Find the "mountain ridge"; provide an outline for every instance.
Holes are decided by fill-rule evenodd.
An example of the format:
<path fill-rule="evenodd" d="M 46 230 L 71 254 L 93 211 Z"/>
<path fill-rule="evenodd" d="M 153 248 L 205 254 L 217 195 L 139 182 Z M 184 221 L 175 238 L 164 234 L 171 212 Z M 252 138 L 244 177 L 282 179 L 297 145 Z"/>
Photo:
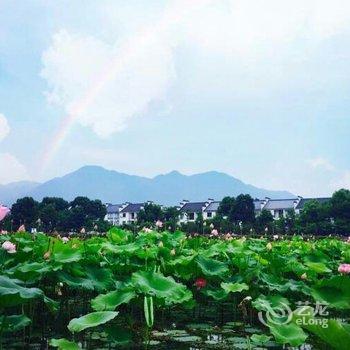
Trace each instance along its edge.
<path fill-rule="evenodd" d="M 80 195 L 86 196 L 92 199 L 100 199 L 105 203 L 142 202 L 149 200 L 166 205 L 175 205 L 184 199 L 196 201 L 212 198 L 220 200 L 225 196 L 236 196 L 242 193 L 249 193 L 252 197 L 261 198 L 267 197 L 276 198 L 290 198 L 296 196 L 289 192 L 263 189 L 244 182 L 232 176 L 222 172 L 212 171 L 190 175 L 185 175 L 176 170 L 150 178 L 136 175 L 131 175 L 113 170 L 106 169 L 96 165 L 87 165 L 60 177 L 53 178 L 43 183 L 25 182 L 0 185 L 0 203 L 11 205 L 17 198 L 29 195 L 38 200 L 46 196 L 56 196 L 71 200 Z M 11 193 L 11 189 L 16 188 L 15 192 Z"/>

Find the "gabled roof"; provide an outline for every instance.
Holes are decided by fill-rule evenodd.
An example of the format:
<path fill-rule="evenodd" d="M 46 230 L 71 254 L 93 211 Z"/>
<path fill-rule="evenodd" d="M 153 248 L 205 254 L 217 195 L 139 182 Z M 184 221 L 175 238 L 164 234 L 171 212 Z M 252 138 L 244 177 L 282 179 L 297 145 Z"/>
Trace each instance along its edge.
<path fill-rule="evenodd" d="M 204 208 L 207 204 L 207 202 L 187 202 L 189 203 L 185 203 L 180 209 L 180 211 L 185 212 L 202 212 L 203 206 Z"/>
<path fill-rule="evenodd" d="M 144 203 L 130 203 L 119 212 L 124 213 L 129 212 L 132 213 L 138 213 L 144 207 Z"/>
<path fill-rule="evenodd" d="M 207 212 L 216 212 L 218 210 L 220 203 L 219 201 L 215 201 L 213 202 L 212 202 L 206 207 L 204 211 Z"/>
<path fill-rule="evenodd" d="M 266 201 L 264 200 L 256 199 L 253 201 L 255 210 L 257 211 L 262 209 L 262 203 L 263 205 Z"/>
<path fill-rule="evenodd" d="M 303 209 L 306 203 L 310 202 L 311 201 L 316 201 L 320 203 L 321 204 L 328 202 L 331 198 L 329 197 L 323 197 L 321 198 L 301 198 L 301 199 L 296 207 L 296 209 Z"/>
<path fill-rule="evenodd" d="M 120 209 L 122 206 L 121 204 L 117 204 L 111 205 L 113 204 L 109 205 L 108 205 L 106 209 L 107 209 L 107 214 L 118 213 Z"/>
<path fill-rule="evenodd" d="M 292 198 L 290 199 L 269 199 L 263 209 L 272 210 L 283 210 L 294 209 L 294 205 L 297 200 L 296 198 Z"/>

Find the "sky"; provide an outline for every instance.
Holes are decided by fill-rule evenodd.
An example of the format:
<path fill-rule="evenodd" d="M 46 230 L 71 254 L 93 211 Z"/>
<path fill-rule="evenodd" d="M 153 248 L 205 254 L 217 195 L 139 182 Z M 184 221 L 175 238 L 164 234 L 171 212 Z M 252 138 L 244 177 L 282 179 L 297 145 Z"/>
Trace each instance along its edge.
<path fill-rule="evenodd" d="M 188 174 L 213 170 L 225 172 L 255 186 L 269 189 L 284 190 L 303 196 L 325 196 L 340 188 L 350 188 L 350 2 L 343 0 L 284 0 L 214 0 L 169 1 L 67 0 L 0 0 L 0 184 L 23 180 L 42 181 L 65 174 L 87 164 L 99 165 L 122 172 L 150 177 L 175 170 Z"/>

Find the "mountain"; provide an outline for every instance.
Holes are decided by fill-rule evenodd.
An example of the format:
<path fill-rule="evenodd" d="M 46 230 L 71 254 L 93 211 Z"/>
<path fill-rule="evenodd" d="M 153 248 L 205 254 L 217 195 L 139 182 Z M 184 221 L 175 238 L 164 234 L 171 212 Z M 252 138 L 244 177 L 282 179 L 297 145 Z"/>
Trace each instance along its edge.
<path fill-rule="evenodd" d="M 58 177 L 41 184 L 36 184 L 25 192 L 15 192 L 11 198 L 25 195 L 29 195 L 40 201 L 44 196 L 56 196 L 71 200 L 79 195 L 87 196 L 92 199 L 100 199 L 104 202 L 117 203 L 122 203 L 126 201 L 135 202 L 141 202 L 149 200 L 166 205 L 175 205 L 184 199 L 199 201 L 211 198 L 219 200 L 228 195 L 233 196 L 243 193 L 249 193 L 252 197 L 263 198 L 267 196 L 273 198 L 296 197 L 287 191 L 275 191 L 263 189 L 250 185 L 224 173 L 213 171 L 187 176 L 176 171 L 150 178 L 125 174 L 97 166 L 86 166 L 62 177 Z M 6 202 L 2 198 L 2 193 L 0 190 L 0 201 Z"/>
<path fill-rule="evenodd" d="M 26 195 L 34 190 L 39 184 L 39 183 L 27 181 L 23 181 L 19 182 L 16 182 L 5 185 L 0 185 L 0 204 L 9 205 L 16 201 L 17 198 L 20 198 Z"/>

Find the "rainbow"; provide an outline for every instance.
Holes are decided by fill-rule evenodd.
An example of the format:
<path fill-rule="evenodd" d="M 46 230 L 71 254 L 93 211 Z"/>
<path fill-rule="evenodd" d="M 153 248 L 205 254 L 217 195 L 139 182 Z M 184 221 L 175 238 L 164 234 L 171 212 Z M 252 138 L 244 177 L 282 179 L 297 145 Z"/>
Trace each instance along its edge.
<path fill-rule="evenodd" d="M 164 35 L 170 26 L 187 16 L 190 16 L 193 10 L 197 10 L 202 6 L 213 1 L 211 0 L 197 0 L 189 2 L 185 1 L 177 1 L 167 8 L 163 17 L 159 23 L 140 32 L 119 51 L 123 54 L 114 57 L 111 61 L 110 66 L 104 68 L 82 98 L 75 102 L 71 107 L 67 116 L 62 119 L 58 128 L 51 139 L 44 152 L 39 163 L 40 174 L 43 174 L 52 161 L 64 142 L 66 138 L 79 116 L 83 114 L 96 99 L 108 82 L 114 79 L 123 69 L 130 59 L 139 53 L 142 48 L 152 42 L 158 35 Z"/>

